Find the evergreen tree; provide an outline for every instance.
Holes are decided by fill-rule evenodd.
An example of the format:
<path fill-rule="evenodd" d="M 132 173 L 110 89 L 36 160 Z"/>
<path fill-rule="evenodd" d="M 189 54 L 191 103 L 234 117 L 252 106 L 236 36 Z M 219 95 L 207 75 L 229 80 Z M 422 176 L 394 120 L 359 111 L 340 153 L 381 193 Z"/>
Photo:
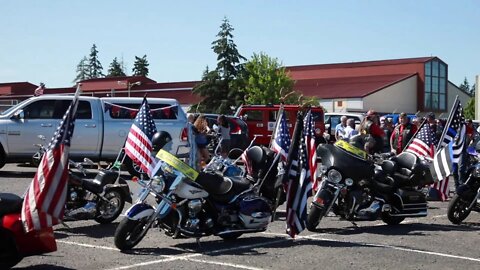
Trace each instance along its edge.
<path fill-rule="evenodd" d="M 464 110 L 465 118 L 470 119 L 475 119 L 475 98 L 471 98 L 467 103 Z"/>
<path fill-rule="evenodd" d="M 204 99 L 201 106 L 205 108 L 205 112 L 211 112 L 228 114 L 232 113 L 232 108 L 241 104 L 243 100 L 243 94 L 240 90 L 241 84 L 237 81 L 237 77 L 242 69 L 240 62 L 246 60 L 238 51 L 233 39 L 233 28 L 230 24 L 227 18 L 224 18 L 218 34 L 217 35 L 218 39 L 212 42 L 212 49 L 217 55 L 217 68 L 213 71 L 205 70 L 202 77 L 202 83 L 193 88 L 193 92 L 203 97 Z"/>
<path fill-rule="evenodd" d="M 103 68 L 98 58 L 98 52 L 97 48 L 95 44 L 93 44 L 90 55 L 89 56 L 89 78 L 97 78 L 104 77 L 104 76 L 103 72 L 102 74 Z"/>
<path fill-rule="evenodd" d="M 149 67 L 149 64 L 147 60 L 147 56 L 145 54 L 142 58 L 135 56 L 135 60 L 133 70 L 132 68 L 133 76 L 148 76 L 149 72 L 148 65 Z"/>
<path fill-rule="evenodd" d="M 470 93 L 473 95 L 475 95 L 476 85 L 477 84 L 473 84 L 470 90 Z"/>
<path fill-rule="evenodd" d="M 77 82 L 85 80 L 89 78 L 89 71 L 90 69 L 88 64 L 88 60 L 86 56 L 84 56 L 77 66 L 76 70 L 76 74 L 77 74 L 73 82 Z"/>
<path fill-rule="evenodd" d="M 461 89 L 465 92 L 468 93 L 470 93 L 471 89 L 470 91 L 470 86 L 468 81 L 466 77 L 465 76 L 464 82 L 458 87 Z"/>
<path fill-rule="evenodd" d="M 109 67 L 108 73 L 106 77 L 113 77 L 126 76 L 126 75 L 122 67 L 122 64 L 118 62 L 117 57 L 115 57 Z"/>

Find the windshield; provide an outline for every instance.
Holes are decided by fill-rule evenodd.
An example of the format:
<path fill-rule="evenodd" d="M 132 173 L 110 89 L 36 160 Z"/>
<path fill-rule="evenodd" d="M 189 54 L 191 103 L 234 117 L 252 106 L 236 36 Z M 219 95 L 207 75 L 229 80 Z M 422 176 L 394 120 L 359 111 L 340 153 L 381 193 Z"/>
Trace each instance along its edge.
<path fill-rule="evenodd" d="M 25 100 L 18 104 L 13 106 L 6 110 L 0 113 L 0 115 L 7 115 L 16 110 L 21 106 L 23 106 L 23 104 L 27 103 L 28 99 L 26 100 Z"/>

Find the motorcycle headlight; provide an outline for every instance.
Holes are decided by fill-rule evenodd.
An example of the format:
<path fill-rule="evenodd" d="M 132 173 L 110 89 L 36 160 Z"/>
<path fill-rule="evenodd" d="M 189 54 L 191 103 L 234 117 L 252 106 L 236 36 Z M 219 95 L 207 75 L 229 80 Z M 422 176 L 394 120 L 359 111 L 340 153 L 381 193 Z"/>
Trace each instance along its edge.
<path fill-rule="evenodd" d="M 338 183 L 342 180 L 342 176 L 340 172 L 334 169 L 332 169 L 328 171 L 327 178 L 330 182 L 337 183 Z"/>
<path fill-rule="evenodd" d="M 152 188 L 158 193 L 162 192 L 164 190 L 165 186 L 165 182 L 163 178 L 164 177 L 158 176 L 154 176 L 152 180 Z"/>
<path fill-rule="evenodd" d="M 345 179 L 345 184 L 348 186 L 352 186 L 354 184 L 354 180 L 350 178 L 346 178 L 348 179 Z"/>
<path fill-rule="evenodd" d="M 477 164 L 473 170 L 472 172 L 472 176 L 476 178 L 480 178 L 480 164 Z"/>

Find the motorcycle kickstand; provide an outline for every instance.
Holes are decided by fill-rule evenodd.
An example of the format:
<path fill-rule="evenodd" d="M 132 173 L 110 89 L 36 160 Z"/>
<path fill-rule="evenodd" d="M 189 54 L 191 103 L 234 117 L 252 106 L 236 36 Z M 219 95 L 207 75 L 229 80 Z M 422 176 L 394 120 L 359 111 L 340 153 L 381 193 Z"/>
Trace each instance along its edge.
<path fill-rule="evenodd" d="M 352 220 L 351 223 L 353 224 L 355 228 L 359 228 L 359 227 L 356 223 L 356 222 Z"/>
<path fill-rule="evenodd" d="M 200 237 L 197 237 L 196 240 L 196 242 L 199 248 L 202 249 L 202 246 L 200 241 Z"/>

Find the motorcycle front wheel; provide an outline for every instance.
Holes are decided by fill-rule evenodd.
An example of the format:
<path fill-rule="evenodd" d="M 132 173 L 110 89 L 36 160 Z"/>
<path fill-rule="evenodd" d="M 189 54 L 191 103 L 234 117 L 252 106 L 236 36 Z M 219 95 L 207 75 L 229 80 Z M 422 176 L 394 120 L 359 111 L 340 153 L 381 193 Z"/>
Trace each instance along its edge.
<path fill-rule="evenodd" d="M 460 224 L 463 220 L 467 218 L 471 211 L 472 210 L 468 208 L 471 202 L 469 202 L 464 198 L 463 198 L 457 194 L 455 194 L 448 206 L 448 210 L 447 215 L 448 219 L 454 224 Z"/>
<path fill-rule="evenodd" d="M 381 217 L 382 221 L 385 223 L 389 225 L 397 225 L 401 223 L 405 218 L 406 217 L 401 217 L 391 216 L 390 213 L 388 213 L 382 212 Z"/>
<path fill-rule="evenodd" d="M 309 214 L 308 212 L 306 226 L 309 231 L 315 231 L 315 230 L 319 224 L 324 215 L 326 210 L 324 206 L 318 206 L 312 203 L 310 207 Z"/>
<path fill-rule="evenodd" d="M 130 250 L 140 242 L 146 234 L 146 233 L 149 228 L 146 226 L 148 222 L 149 217 L 145 217 L 139 220 L 133 220 L 125 218 L 120 222 L 115 232 L 114 238 L 114 242 L 116 247 L 121 250 Z"/>
<path fill-rule="evenodd" d="M 119 190 L 113 189 L 115 190 L 108 190 L 104 196 L 108 201 L 101 199 L 97 202 L 97 215 L 94 220 L 101 224 L 105 224 L 110 223 L 116 219 L 121 213 L 123 209 L 125 204 L 125 200 L 122 194 Z"/>

